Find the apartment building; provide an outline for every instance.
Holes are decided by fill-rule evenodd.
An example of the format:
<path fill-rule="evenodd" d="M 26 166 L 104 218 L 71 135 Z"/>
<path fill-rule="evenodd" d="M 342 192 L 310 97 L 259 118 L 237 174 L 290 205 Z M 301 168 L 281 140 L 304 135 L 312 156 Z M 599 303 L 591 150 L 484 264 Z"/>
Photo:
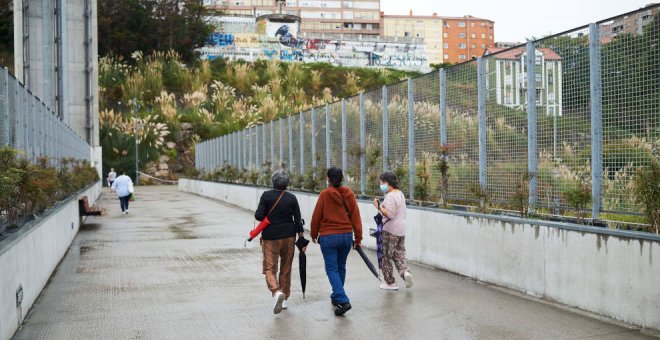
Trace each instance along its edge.
<path fill-rule="evenodd" d="M 420 38 L 424 40 L 426 50 L 428 57 L 430 63 L 443 63 L 442 18 L 435 13 L 430 16 L 414 15 L 411 10 L 408 15 L 386 15 L 381 12 L 381 17 L 383 29 L 383 35 L 387 37 L 405 37 Z"/>
<path fill-rule="evenodd" d="M 654 18 L 660 14 L 660 5 L 656 4 L 650 4 L 645 7 L 645 10 L 639 11 L 614 18 L 614 19 L 604 24 L 600 25 L 600 39 L 602 43 L 608 43 L 618 36 L 628 34 L 634 34 L 632 35 L 642 34 L 645 26 L 653 22 Z"/>
<path fill-rule="evenodd" d="M 282 13 L 298 16 L 303 20 L 300 30 L 302 34 L 309 33 L 326 33 L 372 35 L 380 35 L 382 31 L 380 20 L 380 0 L 285 0 L 285 4 L 282 8 Z M 280 8 L 276 0 L 203 0 L 203 4 L 208 7 L 224 10 L 226 14 L 241 15 L 247 15 L 257 17 L 264 15 L 280 13 Z"/>
<path fill-rule="evenodd" d="M 382 23 L 384 36 L 407 37 L 423 38 L 428 55 L 430 63 L 440 63 L 444 62 L 459 63 L 483 55 L 488 47 L 494 47 L 494 21 L 486 19 L 478 18 L 468 15 L 461 17 L 454 17 L 438 16 L 436 12 L 429 16 L 419 15 L 414 15 L 411 9 L 408 15 L 389 15 L 381 14 Z"/>
<path fill-rule="evenodd" d="M 494 21 L 468 15 L 461 17 L 442 17 L 443 51 L 443 62 L 460 63 L 481 56 L 486 52 L 487 48 L 491 48 L 495 46 L 494 27 Z"/>

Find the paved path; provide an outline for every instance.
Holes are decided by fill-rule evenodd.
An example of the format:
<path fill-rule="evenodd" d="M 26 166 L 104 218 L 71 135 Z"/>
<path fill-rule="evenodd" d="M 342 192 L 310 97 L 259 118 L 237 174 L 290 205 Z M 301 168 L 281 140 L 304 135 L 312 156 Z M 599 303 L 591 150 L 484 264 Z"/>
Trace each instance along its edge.
<path fill-rule="evenodd" d="M 409 290 L 385 292 L 378 289 L 378 282 L 368 271 L 357 254 L 349 256 L 347 291 L 354 307 L 343 317 L 335 317 L 329 301 L 329 286 L 323 270 L 319 247 L 311 247 L 308 258 L 307 299 L 302 300 L 296 260 L 294 266 L 294 283 L 290 309 L 278 315 L 272 315 L 271 300 L 261 273 L 261 256 L 257 242 L 243 249 L 243 240 L 252 223 L 250 213 L 204 198 L 177 192 L 175 187 L 147 187 L 138 189 L 137 201 L 132 203 L 128 217 L 120 215 L 118 201 L 106 191 L 99 203 L 108 210 L 107 216 L 88 219 L 15 339 L 503 339 L 567 339 L 586 338 L 611 339 L 646 339 L 639 331 L 604 322 L 499 290 L 453 274 L 417 266 L 410 268 L 415 275 L 415 286 Z"/>

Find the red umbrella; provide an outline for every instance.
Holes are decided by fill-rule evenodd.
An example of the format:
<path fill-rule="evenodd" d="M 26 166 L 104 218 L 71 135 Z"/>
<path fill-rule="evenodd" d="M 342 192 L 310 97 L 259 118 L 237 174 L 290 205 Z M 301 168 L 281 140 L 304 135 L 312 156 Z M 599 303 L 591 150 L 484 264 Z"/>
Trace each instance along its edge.
<path fill-rule="evenodd" d="M 254 229 L 249 232 L 249 236 L 248 241 L 250 241 L 250 242 L 262 232 L 270 223 L 268 217 L 265 217 Z"/>

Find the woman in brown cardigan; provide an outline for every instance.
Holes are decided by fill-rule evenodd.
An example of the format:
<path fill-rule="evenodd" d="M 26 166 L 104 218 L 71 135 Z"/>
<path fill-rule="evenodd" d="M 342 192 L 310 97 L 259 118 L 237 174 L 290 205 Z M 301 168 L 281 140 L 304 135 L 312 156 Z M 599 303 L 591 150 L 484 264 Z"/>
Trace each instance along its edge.
<path fill-rule="evenodd" d="M 342 185 L 343 178 L 342 169 L 334 167 L 327 170 L 328 188 L 321 192 L 314 210 L 311 223 L 311 237 L 314 243 L 320 243 L 322 253 L 324 258 L 326 274 L 332 287 L 331 303 L 336 306 L 335 315 L 340 316 L 352 308 L 348 297 L 345 292 L 344 287 L 346 272 L 346 261 L 351 249 L 360 244 L 362 237 L 362 227 L 360 214 L 355 196 L 351 189 Z"/>

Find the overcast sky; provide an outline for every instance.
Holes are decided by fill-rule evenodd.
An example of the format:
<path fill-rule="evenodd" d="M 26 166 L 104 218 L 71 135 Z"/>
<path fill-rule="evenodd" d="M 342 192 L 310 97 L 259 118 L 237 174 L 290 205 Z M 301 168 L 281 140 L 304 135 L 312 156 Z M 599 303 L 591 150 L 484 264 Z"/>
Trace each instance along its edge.
<path fill-rule="evenodd" d="M 522 42 L 527 38 L 533 36 L 539 37 L 564 31 L 568 29 L 621 14 L 644 6 L 650 3 L 657 3 L 657 0 L 547 0 L 457 0 L 450 1 L 441 0 L 381 0 L 381 10 L 388 14 L 407 14 L 411 8 L 414 14 L 425 15 L 430 15 L 435 12 L 442 16 L 462 16 L 468 14 L 489 19 L 495 21 L 495 41 Z"/>

